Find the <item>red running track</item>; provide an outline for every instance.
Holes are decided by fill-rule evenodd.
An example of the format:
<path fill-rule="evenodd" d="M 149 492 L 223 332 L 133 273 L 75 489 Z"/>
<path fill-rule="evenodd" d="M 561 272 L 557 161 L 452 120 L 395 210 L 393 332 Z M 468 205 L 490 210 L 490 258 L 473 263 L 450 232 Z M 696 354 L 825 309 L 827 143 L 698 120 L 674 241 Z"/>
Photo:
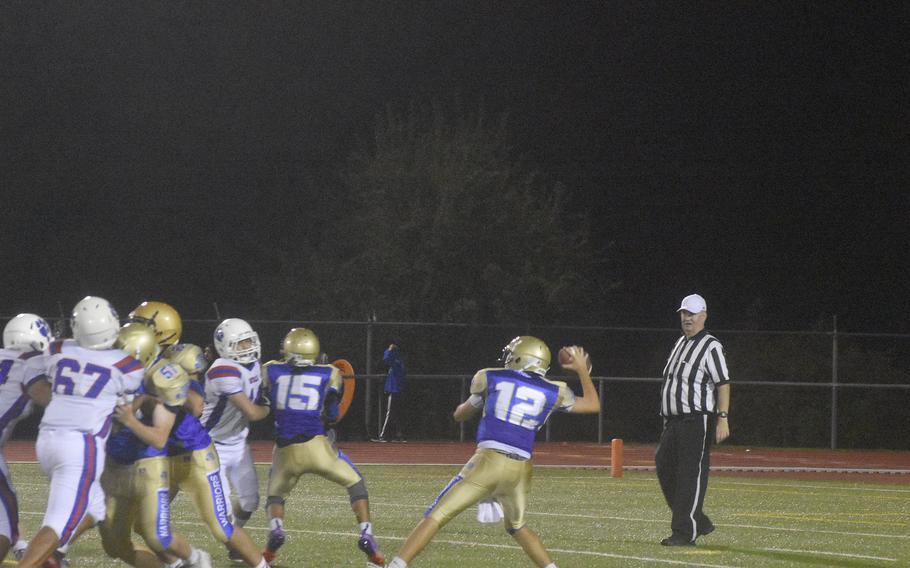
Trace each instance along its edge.
<path fill-rule="evenodd" d="M 910 483 L 910 452 L 875 450 L 843 450 L 752 448 L 733 446 L 718 446 L 712 450 L 712 474 L 761 477 L 768 476 L 796 479 L 821 479 L 884 483 Z M 337 445 L 357 464 L 435 464 L 459 466 L 467 461 L 474 452 L 474 443 L 444 442 L 431 442 L 383 443 L 343 441 Z M 591 443 L 539 443 L 535 444 L 534 465 L 547 466 L 609 468 L 611 464 L 611 446 Z M 653 471 L 655 446 L 630 444 L 624 449 L 624 467 L 630 470 Z M 10 462 L 36 462 L 34 441 L 9 441 L 6 446 L 5 455 Z M 252 443 L 254 460 L 258 463 L 271 463 L 272 442 L 257 441 Z"/>

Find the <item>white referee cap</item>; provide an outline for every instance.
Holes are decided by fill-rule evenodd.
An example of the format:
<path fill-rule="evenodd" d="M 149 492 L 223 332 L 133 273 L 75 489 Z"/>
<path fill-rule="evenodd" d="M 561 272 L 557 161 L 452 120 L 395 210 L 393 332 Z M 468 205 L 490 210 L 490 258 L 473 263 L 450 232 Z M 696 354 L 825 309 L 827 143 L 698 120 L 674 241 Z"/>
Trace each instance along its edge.
<path fill-rule="evenodd" d="M 705 299 L 701 296 L 697 294 L 692 294 L 685 297 L 682 301 L 678 311 L 686 310 L 694 314 L 706 311 L 707 308 Z"/>

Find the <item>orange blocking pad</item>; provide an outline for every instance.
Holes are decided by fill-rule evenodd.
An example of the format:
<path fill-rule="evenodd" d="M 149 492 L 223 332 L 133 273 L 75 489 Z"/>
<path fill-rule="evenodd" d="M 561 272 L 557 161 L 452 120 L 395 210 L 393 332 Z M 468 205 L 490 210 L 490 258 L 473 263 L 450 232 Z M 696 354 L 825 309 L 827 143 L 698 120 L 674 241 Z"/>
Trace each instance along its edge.
<path fill-rule="evenodd" d="M 611 476 L 617 478 L 622 476 L 623 468 L 623 439 L 614 438 L 611 443 Z"/>

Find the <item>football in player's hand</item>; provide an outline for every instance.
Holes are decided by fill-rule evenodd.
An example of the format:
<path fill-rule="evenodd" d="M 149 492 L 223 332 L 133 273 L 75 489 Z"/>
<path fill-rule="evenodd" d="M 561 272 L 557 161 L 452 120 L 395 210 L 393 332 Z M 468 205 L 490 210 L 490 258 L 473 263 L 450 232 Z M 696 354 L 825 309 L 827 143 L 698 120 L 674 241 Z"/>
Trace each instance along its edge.
<path fill-rule="evenodd" d="M 585 354 L 585 358 L 587 363 L 587 366 L 589 373 L 592 369 L 592 365 L 589 354 L 583 351 L 579 346 L 571 349 L 568 347 L 564 347 L 559 350 L 558 357 L 559 363 L 562 365 L 566 365 L 571 364 L 574 358 L 572 351 L 576 349 Z"/>

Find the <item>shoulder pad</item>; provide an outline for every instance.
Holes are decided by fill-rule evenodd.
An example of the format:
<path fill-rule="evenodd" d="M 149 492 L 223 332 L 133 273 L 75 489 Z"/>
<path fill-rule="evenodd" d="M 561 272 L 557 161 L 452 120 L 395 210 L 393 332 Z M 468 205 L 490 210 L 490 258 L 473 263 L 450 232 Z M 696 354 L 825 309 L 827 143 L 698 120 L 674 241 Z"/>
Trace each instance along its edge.
<path fill-rule="evenodd" d="M 568 388 L 568 386 L 566 382 L 547 379 L 543 379 L 545 383 L 546 382 L 555 386 L 556 386 L 561 389 L 564 388 Z"/>
<path fill-rule="evenodd" d="M 155 395 L 164 404 L 170 406 L 182 406 L 186 400 L 189 387 L 189 376 L 181 366 L 164 359 L 162 359 L 149 370 L 146 376 L 146 387 L 150 393 Z"/>

